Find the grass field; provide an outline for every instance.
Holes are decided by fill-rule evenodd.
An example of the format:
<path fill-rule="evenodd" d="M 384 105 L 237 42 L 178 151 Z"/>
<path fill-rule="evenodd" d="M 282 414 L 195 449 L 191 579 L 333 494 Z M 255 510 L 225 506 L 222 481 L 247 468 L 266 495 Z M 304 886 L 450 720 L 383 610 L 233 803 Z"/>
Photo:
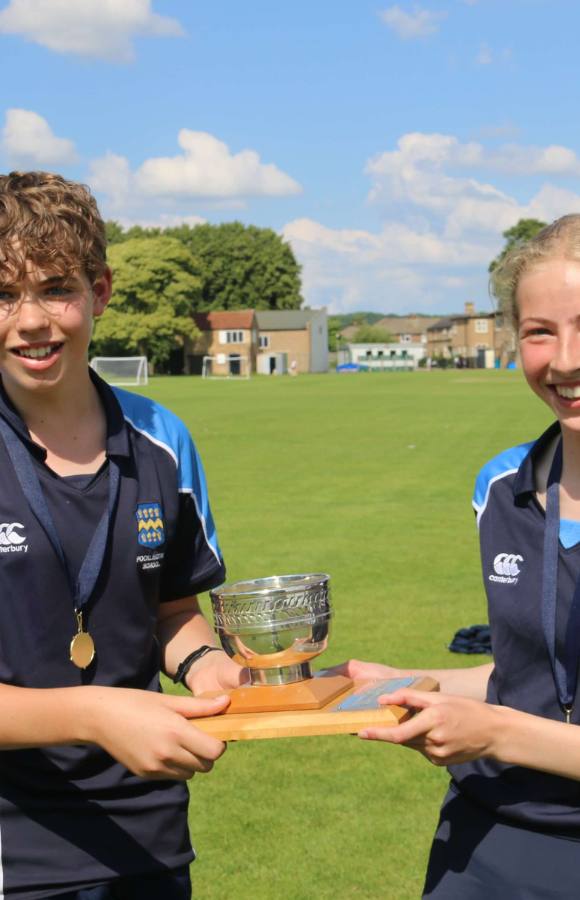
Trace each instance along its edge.
<path fill-rule="evenodd" d="M 405 666 L 460 666 L 488 660 L 451 655 L 446 647 L 457 628 L 487 620 L 471 498 L 474 477 L 482 464 L 500 449 L 535 437 L 549 421 L 548 411 L 530 394 L 518 372 L 462 371 L 389 374 L 301 376 L 297 378 L 255 378 L 248 382 L 220 382 L 189 378 L 155 378 L 144 392 L 170 407 L 187 423 L 202 454 L 229 580 L 295 572 L 324 571 L 331 574 L 335 615 L 331 646 L 319 663 L 326 665 L 354 656 Z M 448 776 L 411 751 L 343 736 L 232 744 L 212 774 L 191 781 L 191 830 L 199 858 L 192 868 L 195 898 L 251 900 L 376 900 L 415 900 L 420 894 L 426 857 Z"/>

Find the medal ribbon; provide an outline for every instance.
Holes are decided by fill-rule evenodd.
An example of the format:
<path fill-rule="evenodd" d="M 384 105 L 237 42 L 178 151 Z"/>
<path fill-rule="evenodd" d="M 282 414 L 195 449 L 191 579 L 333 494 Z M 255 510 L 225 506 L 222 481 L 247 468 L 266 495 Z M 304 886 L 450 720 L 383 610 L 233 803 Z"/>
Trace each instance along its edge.
<path fill-rule="evenodd" d="M 577 580 L 566 629 L 563 661 L 557 658 L 556 647 L 557 574 L 558 570 L 560 517 L 559 504 L 559 491 L 562 468 L 562 439 L 557 446 L 549 473 L 547 489 L 544 542 L 542 592 L 542 625 L 553 673 L 559 703 L 569 721 L 575 698 L 580 657 L 580 576 Z"/>
<path fill-rule="evenodd" d="M 33 512 L 49 539 L 65 571 L 72 595 L 75 615 L 79 614 L 87 604 L 95 586 L 104 558 L 109 531 L 119 493 L 120 475 L 119 465 L 109 457 L 109 480 L 108 507 L 103 514 L 93 535 L 76 579 L 71 575 L 60 539 L 47 503 L 37 474 L 28 452 L 10 426 L 0 416 L 0 431 L 22 490 Z"/>

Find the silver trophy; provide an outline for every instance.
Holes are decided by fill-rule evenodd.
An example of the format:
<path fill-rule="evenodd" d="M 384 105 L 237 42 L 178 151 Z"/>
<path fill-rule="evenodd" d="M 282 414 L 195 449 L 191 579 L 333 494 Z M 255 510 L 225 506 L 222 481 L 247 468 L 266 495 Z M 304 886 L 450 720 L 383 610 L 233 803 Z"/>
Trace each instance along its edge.
<path fill-rule="evenodd" d="M 327 648 L 331 615 L 329 577 L 325 573 L 275 576 L 226 584 L 210 592 L 215 626 L 224 650 L 239 664 L 249 669 L 252 686 L 288 685 L 313 678 L 309 662 Z"/>
<path fill-rule="evenodd" d="M 302 574 L 269 577 L 227 584 L 210 591 L 216 630 L 226 653 L 250 673 L 250 681 L 228 691 L 229 703 L 221 714 L 192 719 L 196 727 L 225 741 L 299 736 L 354 733 L 363 727 L 375 724 L 392 726 L 411 715 L 406 707 L 380 706 L 379 696 L 393 689 L 392 683 L 402 680 L 357 681 L 329 670 L 313 675 L 309 663 L 327 648 L 332 613 L 330 603 L 329 576 L 325 574 Z M 420 689 L 429 690 L 437 689 L 436 681 L 426 677 L 402 679 Z M 213 691 L 200 696 L 213 697 L 224 691 Z"/>

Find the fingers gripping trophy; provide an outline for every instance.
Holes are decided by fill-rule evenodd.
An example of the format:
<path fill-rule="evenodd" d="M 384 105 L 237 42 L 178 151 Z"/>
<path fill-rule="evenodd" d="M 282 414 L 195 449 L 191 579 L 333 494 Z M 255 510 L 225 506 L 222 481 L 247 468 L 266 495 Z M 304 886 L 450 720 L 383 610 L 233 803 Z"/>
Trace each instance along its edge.
<path fill-rule="evenodd" d="M 226 584 L 210 592 L 215 627 L 223 648 L 234 661 L 249 671 L 249 683 L 230 692 L 230 705 L 223 715 L 193 720 L 197 727 L 223 740 L 240 740 L 307 735 L 353 733 L 370 724 L 396 724 L 409 716 L 407 709 L 379 704 L 379 697 L 400 687 L 412 685 L 427 691 L 438 688 L 435 681 L 426 677 L 357 682 L 343 675 L 311 671 L 311 662 L 328 647 L 331 623 L 330 578 L 326 573 L 275 576 Z"/>

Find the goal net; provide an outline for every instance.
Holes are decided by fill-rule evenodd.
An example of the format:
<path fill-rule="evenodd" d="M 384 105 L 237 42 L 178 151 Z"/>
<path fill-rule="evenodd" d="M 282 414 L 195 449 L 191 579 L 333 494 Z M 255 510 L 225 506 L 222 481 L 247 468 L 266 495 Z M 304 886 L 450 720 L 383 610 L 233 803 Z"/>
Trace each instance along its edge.
<path fill-rule="evenodd" d="M 234 354 L 219 354 L 214 356 L 207 355 L 203 357 L 202 372 L 202 377 L 207 379 L 232 378 L 250 379 L 250 361 L 248 355 Z"/>
<path fill-rule="evenodd" d="M 143 356 L 138 357 L 94 357 L 90 363 L 91 367 L 103 378 L 112 385 L 125 386 L 147 385 L 148 381 L 148 373 L 147 358 Z"/>

